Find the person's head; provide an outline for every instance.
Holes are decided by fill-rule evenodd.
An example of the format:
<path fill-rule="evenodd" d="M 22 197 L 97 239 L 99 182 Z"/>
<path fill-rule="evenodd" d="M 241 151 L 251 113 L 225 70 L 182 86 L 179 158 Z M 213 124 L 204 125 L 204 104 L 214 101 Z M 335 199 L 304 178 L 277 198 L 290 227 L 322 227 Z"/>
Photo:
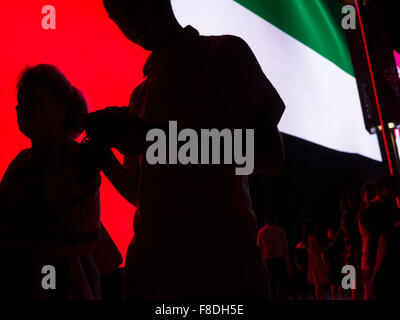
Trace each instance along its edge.
<path fill-rule="evenodd" d="M 59 137 L 75 139 L 83 130 L 82 116 L 88 112 L 87 104 L 81 93 L 74 87 L 70 83 L 66 78 L 55 66 L 44 64 L 40 64 L 35 66 L 26 68 L 20 75 L 17 85 L 17 96 L 18 104 L 16 108 L 17 112 L 17 119 L 20 131 L 32 140 L 42 141 L 46 140 L 50 137 Z"/>
<path fill-rule="evenodd" d="M 303 223 L 302 228 L 302 241 L 306 246 L 308 242 L 308 237 L 313 234 L 316 234 L 317 230 L 317 228 L 315 224 L 312 219 L 308 219 Z"/>
<path fill-rule="evenodd" d="M 377 195 L 384 200 L 389 201 L 394 201 L 399 192 L 399 181 L 397 177 L 390 176 L 386 175 L 379 177 L 376 181 L 374 185 L 375 189 Z"/>
<path fill-rule="evenodd" d="M 353 188 L 345 191 L 342 195 L 340 202 L 340 212 L 343 213 L 349 210 L 357 210 L 361 202 L 361 200 L 360 193 L 358 189 L 353 189 Z"/>
<path fill-rule="evenodd" d="M 176 31 L 179 25 L 174 15 L 170 0 L 103 0 L 104 6 L 110 18 L 116 23 L 119 28 L 128 39 L 147 50 L 154 50 L 162 46 L 171 35 L 171 33 Z"/>
<path fill-rule="evenodd" d="M 372 200 L 375 198 L 376 194 L 374 186 L 372 183 L 366 183 L 362 186 L 361 191 L 361 196 L 364 206 L 367 207 L 371 204 Z"/>

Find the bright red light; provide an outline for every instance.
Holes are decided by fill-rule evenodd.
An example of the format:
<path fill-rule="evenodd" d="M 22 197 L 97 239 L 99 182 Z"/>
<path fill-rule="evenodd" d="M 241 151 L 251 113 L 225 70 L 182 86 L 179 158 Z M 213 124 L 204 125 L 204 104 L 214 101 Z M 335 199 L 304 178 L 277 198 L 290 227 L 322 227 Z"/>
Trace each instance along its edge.
<path fill-rule="evenodd" d="M 87 99 L 91 111 L 111 105 L 127 105 L 132 89 L 142 81 L 142 67 L 149 53 L 129 42 L 108 17 L 101 0 L 92 1 L 64 0 L 45 1 L 33 0 L 25 1 L 0 1 L 0 36 L 2 49 L 0 53 L 0 149 L 0 176 L 2 176 L 10 162 L 21 150 L 30 146 L 29 141 L 18 130 L 15 111 L 16 101 L 16 91 L 15 87 L 17 76 L 25 66 L 40 63 L 54 64 L 64 72 L 71 83 L 82 91 Z M 102 208 L 102 221 L 124 256 L 133 233 L 132 224 L 134 208 L 119 195 L 107 180 L 103 177 L 101 204 Z M 44 15 L 41 13 L 42 7 L 48 4 L 54 5 L 56 12 L 56 30 L 44 30 L 40 24 Z"/>

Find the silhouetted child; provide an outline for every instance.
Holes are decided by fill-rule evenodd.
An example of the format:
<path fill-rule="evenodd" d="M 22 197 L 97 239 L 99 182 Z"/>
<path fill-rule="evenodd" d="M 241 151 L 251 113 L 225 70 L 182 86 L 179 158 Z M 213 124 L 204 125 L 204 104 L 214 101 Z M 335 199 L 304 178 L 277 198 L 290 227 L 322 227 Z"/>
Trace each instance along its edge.
<path fill-rule="evenodd" d="M 90 253 L 94 248 L 99 235 L 100 222 L 99 191 L 100 178 L 98 174 L 91 177 L 85 175 L 90 164 L 80 151 L 79 145 L 75 140 L 83 130 L 81 118 L 87 111 L 86 101 L 81 94 L 55 66 L 41 64 L 26 69 L 22 73 L 17 86 L 18 91 L 17 120 L 21 132 L 30 139 L 32 147 L 21 151 L 9 166 L 0 184 L 0 209 L 1 247 L 4 253 L 2 257 L 9 257 L 1 263 L 2 295 L 12 298 L 43 299 L 98 299 L 100 295 L 97 267 Z M 43 265 L 51 265 L 55 267 L 56 275 L 56 290 L 43 290 L 42 279 L 45 275 L 41 272 Z"/>

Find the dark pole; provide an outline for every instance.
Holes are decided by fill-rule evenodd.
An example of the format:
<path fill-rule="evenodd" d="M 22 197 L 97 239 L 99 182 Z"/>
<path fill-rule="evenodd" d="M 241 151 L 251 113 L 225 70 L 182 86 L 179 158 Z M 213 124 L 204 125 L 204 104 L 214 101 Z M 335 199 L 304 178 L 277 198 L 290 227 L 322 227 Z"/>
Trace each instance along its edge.
<path fill-rule="evenodd" d="M 399 87 L 399 82 L 396 65 L 395 66 L 393 51 L 388 40 L 381 11 L 380 3 L 371 3 L 369 8 L 364 8 L 361 0 L 354 0 L 357 11 L 359 26 L 361 33 L 362 43 L 365 53 L 365 58 L 364 69 L 368 69 L 368 72 L 362 74 L 364 79 L 357 80 L 365 83 L 366 75 L 369 73 L 371 100 L 373 100 L 376 111 L 373 118 L 366 120 L 367 127 L 375 127 L 381 151 L 383 161 L 387 164 L 387 168 L 391 175 L 400 175 L 399 156 L 395 138 L 394 127 L 399 124 L 400 106 L 397 92 Z M 389 83 L 388 76 L 384 73 L 388 73 L 392 78 Z M 365 15 L 368 19 L 364 19 Z"/>

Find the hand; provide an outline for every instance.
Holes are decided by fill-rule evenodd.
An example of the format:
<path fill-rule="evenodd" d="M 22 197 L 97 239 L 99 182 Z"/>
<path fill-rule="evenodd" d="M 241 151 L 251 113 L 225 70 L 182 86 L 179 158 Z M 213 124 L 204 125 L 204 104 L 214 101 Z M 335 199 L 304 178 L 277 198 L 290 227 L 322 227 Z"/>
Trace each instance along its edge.
<path fill-rule="evenodd" d="M 141 153 L 145 149 L 146 143 L 145 138 L 147 133 L 151 126 L 141 119 L 130 114 L 128 107 L 108 107 L 105 109 L 90 113 L 84 118 L 84 125 L 88 139 L 95 140 L 109 147 L 114 147 L 123 154 L 126 155 L 134 153 Z"/>
<path fill-rule="evenodd" d="M 129 107 L 112 107 L 108 107 L 102 110 L 90 113 L 86 115 L 83 120 L 86 133 L 87 137 L 91 139 L 100 141 L 105 144 L 110 144 L 110 146 L 115 146 L 119 137 L 123 134 L 125 129 L 126 125 L 127 118 L 129 114 Z"/>

